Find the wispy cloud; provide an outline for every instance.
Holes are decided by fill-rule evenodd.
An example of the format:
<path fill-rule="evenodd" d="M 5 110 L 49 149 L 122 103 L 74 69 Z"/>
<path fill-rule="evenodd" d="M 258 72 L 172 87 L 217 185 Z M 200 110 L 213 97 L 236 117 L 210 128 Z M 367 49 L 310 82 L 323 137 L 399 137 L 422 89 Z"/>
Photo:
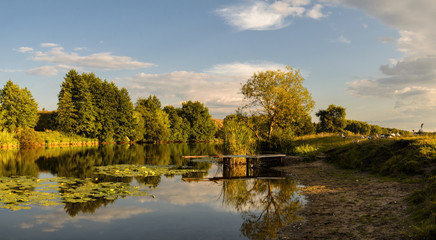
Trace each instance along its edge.
<path fill-rule="evenodd" d="M 24 47 L 20 47 L 15 51 L 17 51 L 22 53 L 31 52 L 33 51 L 33 48 L 29 47 L 28 47 L 22 46 Z"/>
<path fill-rule="evenodd" d="M 38 51 L 28 47 L 22 47 L 17 50 L 20 52 L 30 54 L 30 59 L 34 61 L 47 63 L 52 65 L 46 65 L 28 70 L 27 72 L 31 74 L 47 76 L 52 76 L 57 74 L 57 70 L 66 66 L 80 69 L 101 70 L 139 69 L 153 66 L 155 64 L 133 60 L 131 57 L 125 56 L 117 56 L 112 54 L 111 52 L 95 53 L 88 55 L 81 55 L 76 52 L 82 49 L 77 49 L 72 52 L 67 52 L 59 44 L 51 43 L 43 43 L 39 46 L 50 49 L 43 51 Z"/>
<path fill-rule="evenodd" d="M 323 6 L 319 4 L 314 5 L 311 9 L 307 11 L 310 6 L 310 0 L 286 0 L 270 2 L 256 0 L 252 1 L 242 2 L 216 10 L 216 13 L 225 19 L 227 23 L 241 30 L 271 30 L 283 28 L 290 24 L 289 18 L 294 17 L 306 17 L 316 19 L 326 16 L 321 11 Z"/>
<path fill-rule="evenodd" d="M 58 47 L 59 45 L 60 44 L 52 43 L 41 43 L 40 46 L 43 47 Z"/>
<path fill-rule="evenodd" d="M 321 4 L 316 4 L 313 8 L 308 11 L 307 10 L 306 16 L 310 18 L 317 19 L 319 19 L 325 17 L 327 16 L 321 12 L 321 11 L 323 7 Z"/>
<path fill-rule="evenodd" d="M 334 43 L 340 43 L 349 44 L 352 42 L 349 39 L 342 35 L 341 35 L 337 38 L 330 41 Z"/>

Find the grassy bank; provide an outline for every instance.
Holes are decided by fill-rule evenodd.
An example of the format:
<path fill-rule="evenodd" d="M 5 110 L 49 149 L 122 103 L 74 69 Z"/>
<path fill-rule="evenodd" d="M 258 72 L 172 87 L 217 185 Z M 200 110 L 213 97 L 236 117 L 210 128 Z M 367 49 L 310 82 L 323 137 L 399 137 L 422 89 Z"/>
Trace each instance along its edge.
<path fill-rule="evenodd" d="M 64 146 L 87 145 L 93 145 L 98 144 L 98 140 L 96 139 L 85 138 L 77 135 L 67 135 L 63 133 L 56 131 L 51 131 L 49 130 L 41 132 L 30 129 L 19 129 L 12 133 L 5 130 L 0 132 L 0 147 L 4 149 L 26 147 L 51 147 Z"/>
<path fill-rule="evenodd" d="M 416 191 L 408 198 L 413 219 L 415 223 L 411 236 L 417 239 L 434 239 L 436 236 L 436 138 L 432 137 L 411 137 L 412 138 L 366 140 L 358 143 L 354 142 L 330 149 L 326 146 L 328 156 L 327 161 L 344 168 L 358 169 L 386 176 L 398 178 L 404 181 L 415 182 L 423 182 L 424 188 Z"/>

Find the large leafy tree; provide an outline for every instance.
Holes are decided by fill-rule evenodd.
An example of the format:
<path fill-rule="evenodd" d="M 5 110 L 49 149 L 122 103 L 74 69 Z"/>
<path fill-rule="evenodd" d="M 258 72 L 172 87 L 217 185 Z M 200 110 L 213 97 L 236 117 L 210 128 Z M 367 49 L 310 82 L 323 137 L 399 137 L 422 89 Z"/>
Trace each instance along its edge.
<path fill-rule="evenodd" d="M 17 128 L 33 128 L 37 124 L 39 116 L 38 113 L 38 106 L 31 93 L 27 88 L 21 88 L 16 84 L 9 80 L 3 88 L 0 93 L 1 115 L 1 122 L 4 127 L 11 131 Z"/>
<path fill-rule="evenodd" d="M 170 136 L 170 140 L 175 141 L 187 141 L 189 138 L 191 130 L 190 128 L 190 124 L 186 118 L 182 118 L 180 115 L 181 111 L 173 106 L 169 105 L 170 106 L 165 106 L 163 110 L 167 113 L 169 118 L 170 124 L 170 128 L 171 132 Z"/>
<path fill-rule="evenodd" d="M 142 133 L 137 134 L 138 140 L 143 141 L 165 141 L 169 140 L 170 134 L 170 122 L 168 116 L 168 114 L 161 109 L 161 104 L 159 100 L 156 96 L 152 95 L 146 99 L 142 98 L 138 99 L 136 105 L 135 110 L 139 115 L 140 119 L 138 121 L 137 131 L 142 131 Z"/>
<path fill-rule="evenodd" d="M 340 106 L 336 106 L 332 104 L 325 110 L 319 110 L 316 114 L 317 118 L 318 116 L 320 121 L 319 124 L 319 131 L 322 132 L 339 132 L 343 130 L 346 126 L 346 109 Z"/>
<path fill-rule="evenodd" d="M 302 126 L 301 121 L 307 121 L 309 114 L 313 110 L 314 104 L 310 93 L 303 85 L 304 79 L 298 70 L 287 67 L 286 71 L 278 70 L 274 71 L 270 70 L 256 73 L 242 86 L 242 93 L 248 102 L 243 108 L 251 110 L 253 115 L 258 115 L 263 117 L 267 126 L 267 138 L 270 139 L 273 133 L 276 128 L 289 128 L 295 132 L 299 126 Z"/>
<path fill-rule="evenodd" d="M 213 140 L 216 132 L 217 132 L 217 127 L 215 123 L 214 123 L 207 107 L 203 104 L 197 101 L 193 102 L 193 101 L 182 102 L 181 114 L 180 112 L 181 117 L 187 119 L 190 125 L 191 132 L 190 136 L 190 140 L 201 141 Z"/>

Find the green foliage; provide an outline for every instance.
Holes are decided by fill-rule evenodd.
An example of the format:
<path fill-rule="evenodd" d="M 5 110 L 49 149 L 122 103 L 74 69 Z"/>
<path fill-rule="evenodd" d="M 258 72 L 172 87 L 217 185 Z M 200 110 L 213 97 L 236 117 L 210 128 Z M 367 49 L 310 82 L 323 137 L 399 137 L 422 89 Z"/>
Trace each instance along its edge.
<path fill-rule="evenodd" d="M 168 140 L 175 141 L 185 141 L 189 140 L 191 130 L 190 128 L 190 124 L 186 118 L 182 118 L 180 109 L 176 109 L 175 107 L 171 106 L 165 106 L 163 110 L 163 111 L 167 113 L 169 118 L 170 124 L 170 132 L 171 130 L 170 139 Z"/>
<path fill-rule="evenodd" d="M 1 130 L 0 131 L 0 147 L 3 148 L 17 147 L 19 146 L 19 142 L 17 138 L 15 133 L 12 133 L 5 129 Z"/>
<path fill-rule="evenodd" d="M 253 131 L 249 125 L 249 121 L 248 117 L 243 116 L 234 114 L 235 115 L 228 115 L 224 120 L 223 128 L 224 142 L 224 146 L 227 153 L 239 155 L 254 154 L 256 150 L 257 146 L 257 141 L 255 135 Z"/>
<path fill-rule="evenodd" d="M 436 236 L 436 175 L 427 179 L 425 187 L 419 190 L 415 191 L 412 195 L 408 197 L 408 200 L 412 209 L 412 215 L 415 222 L 420 223 L 414 227 L 412 234 L 413 238 L 418 239 L 434 239 Z"/>
<path fill-rule="evenodd" d="M 203 104 L 197 101 L 193 102 L 194 101 L 182 102 L 182 107 L 180 111 L 180 116 L 188 121 L 190 125 L 190 135 L 189 140 L 194 141 L 205 141 L 214 140 L 215 134 L 217 130 L 216 124 L 214 123 L 207 107 Z"/>
<path fill-rule="evenodd" d="M 31 128 L 27 128 L 23 129 L 19 128 L 21 129 L 17 129 L 17 135 L 16 135 L 21 147 L 40 146 L 45 146 L 45 142 L 40 133 Z"/>
<path fill-rule="evenodd" d="M 74 70 L 70 70 L 64 79 L 59 95 L 57 122 L 59 129 L 64 132 L 70 134 L 77 134 L 85 137 L 96 138 L 103 142 L 126 142 L 133 138 L 133 122 L 133 105 L 126 89 L 119 89 L 114 83 L 101 80 L 92 73 L 83 73 L 80 75 Z"/>
<path fill-rule="evenodd" d="M 35 100 L 34 100 L 30 91 L 25 88 L 23 89 L 9 80 L 0 92 L 0 121 L 1 125 L 10 131 L 13 131 L 17 128 L 33 128 L 37 124 L 38 120 L 38 106 Z"/>
<path fill-rule="evenodd" d="M 276 127 L 285 129 L 291 127 L 294 132 L 297 132 L 296 128 L 301 125 L 300 121 L 307 121 L 308 117 L 314 106 L 314 102 L 309 92 L 302 84 L 304 80 L 299 71 L 295 71 L 288 66 L 286 73 L 280 70 L 260 72 L 254 74 L 242 87 L 241 91 L 244 96 L 249 102 L 244 108 L 252 108 L 256 111 L 254 115 L 259 115 L 264 116 L 268 125 L 267 138 L 271 138 Z"/>
<path fill-rule="evenodd" d="M 318 148 L 312 146 L 307 144 L 303 145 L 300 145 L 295 147 L 294 153 L 298 156 L 301 156 L 307 161 L 315 160 L 316 155 L 318 154 Z"/>
<path fill-rule="evenodd" d="M 340 106 L 336 106 L 332 104 L 325 110 L 319 110 L 316 114 L 316 115 L 320 120 L 318 132 L 339 132 L 343 130 L 346 126 L 346 112 L 345 108 L 344 108 Z"/>
<path fill-rule="evenodd" d="M 156 96 L 150 96 L 146 99 L 138 98 L 135 109 L 141 119 L 137 123 L 143 125 L 136 129 L 138 131 L 142 130 L 142 134 L 137 132 L 138 139 L 137 140 L 141 141 L 152 142 L 165 141 L 169 140 L 170 134 L 170 123 L 169 118 L 167 113 L 160 108 L 161 104 Z"/>

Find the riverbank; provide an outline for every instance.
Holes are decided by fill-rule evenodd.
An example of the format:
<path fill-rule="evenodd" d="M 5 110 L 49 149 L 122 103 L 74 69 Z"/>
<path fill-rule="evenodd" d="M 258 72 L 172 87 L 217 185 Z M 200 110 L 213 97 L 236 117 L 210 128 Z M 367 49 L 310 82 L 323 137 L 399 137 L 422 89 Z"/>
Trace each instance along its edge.
<path fill-rule="evenodd" d="M 404 239 L 411 230 L 412 222 L 406 199 L 414 190 L 422 188 L 422 184 L 407 184 L 394 181 L 387 181 L 369 174 L 355 170 L 347 170 L 336 167 L 321 160 L 313 162 L 301 162 L 288 166 L 274 168 L 287 173 L 304 185 L 303 192 L 307 197 L 307 204 L 300 213 L 303 217 L 304 221 L 281 229 L 278 233 L 278 239 Z"/>

